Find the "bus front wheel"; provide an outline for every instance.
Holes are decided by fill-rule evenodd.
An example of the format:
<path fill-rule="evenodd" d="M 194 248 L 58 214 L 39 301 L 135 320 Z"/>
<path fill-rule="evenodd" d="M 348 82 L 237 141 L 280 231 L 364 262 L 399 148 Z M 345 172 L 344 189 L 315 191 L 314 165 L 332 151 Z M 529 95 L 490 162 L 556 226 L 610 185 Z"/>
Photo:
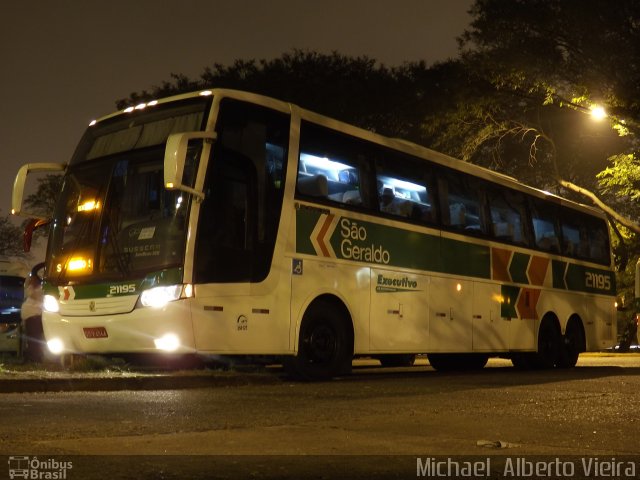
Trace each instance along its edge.
<path fill-rule="evenodd" d="M 284 365 L 292 375 L 303 380 L 326 380 L 341 374 L 350 373 L 353 354 L 353 343 L 347 327 L 348 318 L 342 310 L 329 302 L 322 300 L 316 300 L 305 313 L 301 322 L 298 352 L 296 356 L 287 358 Z"/>

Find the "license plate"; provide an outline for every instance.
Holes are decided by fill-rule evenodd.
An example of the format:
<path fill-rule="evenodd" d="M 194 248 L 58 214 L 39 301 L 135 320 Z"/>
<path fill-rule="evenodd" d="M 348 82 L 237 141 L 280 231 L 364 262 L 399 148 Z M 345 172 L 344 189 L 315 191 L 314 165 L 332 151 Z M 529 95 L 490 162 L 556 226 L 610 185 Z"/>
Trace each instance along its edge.
<path fill-rule="evenodd" d="M 83 329 L 85 337 L 89 339 L 102 338 L 107 338 L 108 334 L 106 328 L 102 327 L 85 327 Z"/>

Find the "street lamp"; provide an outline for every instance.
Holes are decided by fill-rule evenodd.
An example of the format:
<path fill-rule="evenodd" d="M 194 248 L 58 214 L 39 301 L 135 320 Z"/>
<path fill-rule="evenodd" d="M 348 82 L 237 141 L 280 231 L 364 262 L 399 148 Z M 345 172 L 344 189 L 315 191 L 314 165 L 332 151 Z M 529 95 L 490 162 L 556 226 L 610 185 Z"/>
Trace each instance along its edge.
<path fill-rule="evenodd" d="M 590 113 L 595 120 L 598 121 L 602 120 L 607 117 L 607 114 L 605 110 L 602 106 L 596 105 L 592 105 L 589 110 L 590 110 Z"/>

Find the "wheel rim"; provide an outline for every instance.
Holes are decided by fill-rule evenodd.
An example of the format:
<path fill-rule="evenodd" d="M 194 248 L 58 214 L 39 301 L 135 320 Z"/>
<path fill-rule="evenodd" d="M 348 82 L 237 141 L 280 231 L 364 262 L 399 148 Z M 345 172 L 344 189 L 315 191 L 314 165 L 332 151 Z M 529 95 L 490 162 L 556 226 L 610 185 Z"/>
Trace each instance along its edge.
<path fill-rule="evenodd" d="M 309 360 L 315 363 L 329 363 L 335 358 L 338 347 L 338 339 L 333 329 L 326 325 L 317 325 L 310 333 L 307 340 Z"/>

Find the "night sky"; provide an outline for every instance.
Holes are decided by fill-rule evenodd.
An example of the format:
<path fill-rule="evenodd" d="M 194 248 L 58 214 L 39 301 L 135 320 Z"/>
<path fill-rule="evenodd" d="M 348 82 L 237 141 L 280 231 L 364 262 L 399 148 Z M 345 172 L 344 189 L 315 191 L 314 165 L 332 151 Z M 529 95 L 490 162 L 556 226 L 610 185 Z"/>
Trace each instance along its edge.
<path fill-rule="evenodd" d="M 473 0 L 121 0 L 98 1 L 89 0 L 3 1 L 0 32 L 1 75 L 0 160 L 2 171 L 0 186 L 0 216 L 9 214 L 13 180 L 20 165 L 32 162 L 67 162 L 89 121 L 115 111 L 115 101 L 169 79 L 171 73 L 181 73 L 193 78 L 215 62 L 229 65 L 234 59 L 274 58 L 295 48 L 329 53 L 334 50 L 346 55 L 366 55 L 390 66 L 423 59 L 429 64 L 458 55 L 456 39 L 469 23 L 468 10 Z"/>

